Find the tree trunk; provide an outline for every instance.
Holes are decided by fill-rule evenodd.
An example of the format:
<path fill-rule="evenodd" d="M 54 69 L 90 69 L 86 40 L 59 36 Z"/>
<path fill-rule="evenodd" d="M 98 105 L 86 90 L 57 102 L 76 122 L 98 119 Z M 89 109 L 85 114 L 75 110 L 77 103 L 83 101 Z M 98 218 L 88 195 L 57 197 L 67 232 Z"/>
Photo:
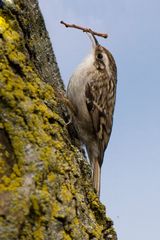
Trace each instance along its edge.
<path fill-rule="evenodd" d="M 100 202 L 92 186 L 90 167 L 76 146 L 71 143 L 71 138 L 67 131 L 65 123 L 62 117 L 61 110 L 58 106 L 54 92 L 58 89 L 63 89 L 63 83 L 60 76 L 56 61 L 46 29 L 36 0 L 0 0 L 0 240 L 54 240 L 58 240 L 62 239 L 66 240 L 75 239 L 79 240 L 96 239 L 109 239 L 113 240 L 117 239 L 116 234 L 112 226 L 112 221 L 106 217 L 105 208 Z"/>

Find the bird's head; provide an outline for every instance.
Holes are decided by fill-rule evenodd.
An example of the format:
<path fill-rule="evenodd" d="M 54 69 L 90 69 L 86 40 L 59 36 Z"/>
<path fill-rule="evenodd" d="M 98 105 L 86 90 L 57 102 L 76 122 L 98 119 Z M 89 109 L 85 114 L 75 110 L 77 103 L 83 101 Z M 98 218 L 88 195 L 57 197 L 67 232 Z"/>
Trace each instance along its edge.
<path fill-rule="evenodd" d="M 88 34 L 89 37 L 92 43 L 92 52 L 94 59 L 94 64 L 97 70 L 103 71 L 107 71 L 109 75 L 110 75 L 112 63 L 114 60 L 110 52 L 104 47 L 100 45 L 97 39 L 94 34 L 90 34 L 92 33 Z"/>

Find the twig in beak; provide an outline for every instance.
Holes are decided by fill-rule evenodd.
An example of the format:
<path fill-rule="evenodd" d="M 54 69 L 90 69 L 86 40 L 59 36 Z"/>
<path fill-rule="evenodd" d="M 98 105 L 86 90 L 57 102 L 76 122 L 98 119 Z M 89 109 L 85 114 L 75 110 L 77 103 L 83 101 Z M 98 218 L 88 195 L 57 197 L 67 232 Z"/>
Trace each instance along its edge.
<path fill-rule="evenodd" d="M 89 28 L 82 27 L 74 24 L 70 24 L 63 22 L 65 21 L 60 21 L 60 23 L 64 25 L 64 26 L 68 28 L 68 27 L 78 29 L 84 31 L 82 32 L 87 32 L 92 34 L 92 36 L 96 35 L 97 36 L 105 38 L 109 37 L 108 36 L 107 34 L 103 33 L 96 32 Z"/>

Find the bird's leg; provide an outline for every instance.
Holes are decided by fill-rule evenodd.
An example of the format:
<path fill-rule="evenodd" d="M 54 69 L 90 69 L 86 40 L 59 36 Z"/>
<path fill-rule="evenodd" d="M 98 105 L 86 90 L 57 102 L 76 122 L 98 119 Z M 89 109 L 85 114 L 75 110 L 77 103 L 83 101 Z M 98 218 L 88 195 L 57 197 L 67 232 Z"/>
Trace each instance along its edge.
<path fill-rule="evenodd" d="M 66 95 L 64 91 L 62 91 L 58 90 L 55 94 L 56 97 L 58 101 L 62 102 L 69 110 L 71 112 L 69 120 L 66 124 L 67 125 L 69 125 L 72 121 L 72 115 L 76 116 L 76 110 L 72 103 L 71 102 Z"/>
<path fill-rule="evenodd" d="M 68 121 L 65 123 L 66 125 L 67 126 L 71 124 L 72 122 L 72 117 L 70 116 Z"/>

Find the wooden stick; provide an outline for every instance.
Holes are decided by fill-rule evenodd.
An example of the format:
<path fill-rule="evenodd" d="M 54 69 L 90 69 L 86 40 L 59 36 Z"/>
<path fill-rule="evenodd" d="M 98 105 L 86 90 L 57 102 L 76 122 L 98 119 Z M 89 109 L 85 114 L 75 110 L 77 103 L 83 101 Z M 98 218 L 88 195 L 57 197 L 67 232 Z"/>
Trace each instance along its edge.
<path fill-rule="evenodd" d="M 64 26 L 68 28 L 68 27 L 78 29 L 83 31 L 84 32 L 88 32 L 92 34 L 100 37 L 106 38 L 109 36 L 107 34 L 103 33 L 96 32 L 89 28 L 85 28 L 74 24 L 70 24 L 63 22 L 65 21 L 60 21 L 60 23 L 64 25 Z"/>

